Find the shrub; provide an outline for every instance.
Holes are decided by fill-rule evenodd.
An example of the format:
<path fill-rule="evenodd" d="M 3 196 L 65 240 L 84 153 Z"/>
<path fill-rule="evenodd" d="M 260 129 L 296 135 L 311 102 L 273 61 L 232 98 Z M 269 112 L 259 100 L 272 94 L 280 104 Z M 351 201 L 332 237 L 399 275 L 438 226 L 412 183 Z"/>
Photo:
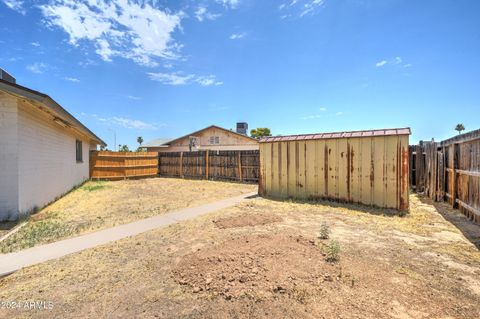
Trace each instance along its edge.
<path fill-rule="evenodd" d="M 330 262 L 335 262 L 339 260 L 340 256 L 340 244 L 335 240 L 331 240 L 326 246 L 326 260 Z"/>
<path fill-rule="evenodd" d="M 319 238 L 322 239 L 328 239 L 330 234 L 330 229 L 328 225 L 324 222 L 323 222 L 320 228 Z"/>

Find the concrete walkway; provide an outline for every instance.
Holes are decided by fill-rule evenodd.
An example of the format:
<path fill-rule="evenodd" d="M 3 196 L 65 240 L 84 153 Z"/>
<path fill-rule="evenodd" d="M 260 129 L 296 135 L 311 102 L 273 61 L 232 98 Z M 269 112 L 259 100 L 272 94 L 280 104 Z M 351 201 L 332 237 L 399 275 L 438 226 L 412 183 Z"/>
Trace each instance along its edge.
<path fill-rule="evenodd" d="M 102 245 L 121 239 L 139 234 L 153 229 L 167 226 L 182 221 L 194 218 L 214 211 L 233 206 L 250 197 L 256 196 L 256 193 L 243 194 L 243 195 L 222 200 L 196 207 L 188 208 L 152 217 L 127 224 L 118 226 L 73 238 L 31 248 L 17 252 L 0 255 L 0 277 L 10 274 L 22 268 L 65 256 L 76 252 Z"/>

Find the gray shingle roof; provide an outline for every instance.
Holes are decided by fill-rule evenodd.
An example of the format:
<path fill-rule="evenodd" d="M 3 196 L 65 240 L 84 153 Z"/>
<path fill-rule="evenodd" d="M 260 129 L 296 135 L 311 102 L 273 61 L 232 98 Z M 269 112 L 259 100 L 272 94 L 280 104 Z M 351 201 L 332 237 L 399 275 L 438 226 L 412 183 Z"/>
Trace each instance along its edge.
<path fill-rule="evenodd" d="M 142 147 L 168 147 L 168 145 L 164 145 L 173 139 L 169 138 L 159 138 L 150 141 L 146 143 L 142 144 Z"/>

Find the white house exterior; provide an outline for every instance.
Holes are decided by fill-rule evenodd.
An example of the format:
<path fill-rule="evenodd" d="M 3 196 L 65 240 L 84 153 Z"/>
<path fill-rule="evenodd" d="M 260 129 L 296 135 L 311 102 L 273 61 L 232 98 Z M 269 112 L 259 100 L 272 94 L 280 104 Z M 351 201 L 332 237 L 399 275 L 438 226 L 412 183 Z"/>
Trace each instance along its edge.
<path fill-rule="evenodd" d="M 27 214 L 37 208 L 41 208 L 67 192 L 75 186 L 89 178 L 89 151 L 105 143 L 47 95 L 26 88 L 0 78 L 0 221 L 17 219 L 23 214 Z"/>

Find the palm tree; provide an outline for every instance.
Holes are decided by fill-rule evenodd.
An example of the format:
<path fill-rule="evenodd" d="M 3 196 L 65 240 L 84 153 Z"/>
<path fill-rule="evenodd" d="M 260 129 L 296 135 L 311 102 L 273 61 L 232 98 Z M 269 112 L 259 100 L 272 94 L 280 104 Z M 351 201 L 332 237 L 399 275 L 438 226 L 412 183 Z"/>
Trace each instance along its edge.
<path fill-rule="evenodd" d="M 459 132 L 460 135 L 461 133 L 461 132 L 465 130 L 465 129 L 464 125 L 460 123 L 461 124 L 457 124 L 455 128 L 455 130 Z"/>
<path fill-rule="evenodd" d="M 144 140 L 143 139 L 140 135 L 138 138 L 137 136 L 137 143 L 139 143 L 139 146 L 140 148 Z"/>

